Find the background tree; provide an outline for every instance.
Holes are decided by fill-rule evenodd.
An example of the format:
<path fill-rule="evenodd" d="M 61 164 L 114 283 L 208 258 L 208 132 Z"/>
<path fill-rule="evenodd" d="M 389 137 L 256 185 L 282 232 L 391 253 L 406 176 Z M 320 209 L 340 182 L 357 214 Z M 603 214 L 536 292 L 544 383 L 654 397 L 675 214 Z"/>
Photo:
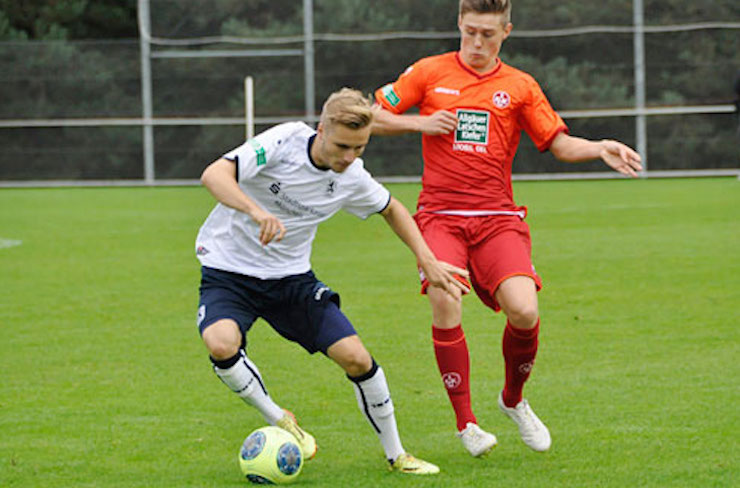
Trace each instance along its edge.
<path fill-rule="evenodd" d="M 0 119 L 141 116 L 139 49 L 135 0 L 0 0 Z M 536 76 L 557 110 L 631 107 L 634 103 L 632 34 L 589 34 L 544 38 L 518 36 L 522 31 L 596 25 L 632 25 L 632 0 L 563 1 L 545 5 L 535 0 L 516 0 L 513 13 L 514 35 L 505 43 L 502 59 Z M 248 74 L 255 76 L 257 116 L 302 117 L 304 109 L 303 58 L 291 57 L 152 59 L 155 117 L 239 117 L 243 115 L 242 79 Z M 142 178 L 140 127 L 113 128 L 0 129 L 0 178 Z M 704 29 L 684 32 L 646 34 L 648 104 L 657 106 L 732 103 L 732 78 L 740 65 L 740 35 L 732 29 Z M 218 49 L 303 48 L 302 40 L 274 45 L 270 38 L 302 35 L 302 2 L 294 0 L 150 0 L 152 35 L 161 38 L 228 36 L 265 39 L 265 43 L 194 45 L 182 49 Z M 424 56 L 457 49 L 459 41 L 453 39 L 365 41 L 316 41 L 316 107 L 339 86 L 353 86 L 369 93 L 396 77 L 413 61 Z M 447 0 L 314 0 L 315 33 L 363 34 L 407 31 L 456 32 L 456 2 Z M 650 169 L 739 167 L 733 115 L 703 115 L 648 117 Z M 243 138 L 243 127 L 174 127 L 155 127 L 157 177 L 193 178 L 208 162 Z M 735 0 L 645 0 L 646 25 L 711 21 L 740 21 L 740 4 Z M 366 155 L 371 169 L 378 174 L 419 174 L 421 166 L 417 135 L 372 142 Z M 634 145 L 633 118 L 568 119 L 573 133 L 595 138 L 616 137 Z M 561 165 L 547 155 L 539 155 L 525 136 L 514 170 L 520 172 L 596 169 L 601 165 Z"/>

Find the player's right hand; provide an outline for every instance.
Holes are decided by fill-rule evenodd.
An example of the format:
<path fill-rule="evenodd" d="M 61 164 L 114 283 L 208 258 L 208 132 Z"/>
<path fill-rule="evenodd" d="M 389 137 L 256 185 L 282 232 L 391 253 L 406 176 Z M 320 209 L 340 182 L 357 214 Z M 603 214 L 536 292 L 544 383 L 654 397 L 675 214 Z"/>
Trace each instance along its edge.
<path fill-rule="evenodd" d="M 458 120 L 456 115 L 446 110 L 439 110 L 430 115 L 423 117 L 421 124 L 420 131 L 425 134 L 432 135 L 441 135 L 448 134 L 456 130 L 458 124 Z"/>
<path fill-rule="evenodd" d="M 457 276 L 461 277 L 469 281 L 470 277 L 468 270 L 460 268 L 443 261 L 439 261 L 442 268 L 448 273 L 449 273 L 452 279 L 448 283 L 449 287 L 448 292 L 449 294 L 453 289 L 457 292 L 462 292 L 462 294 L 466 294 L 470 292 L 470 288 L 456 277 Z M 456 292 L 452 295 L 455 296 Z"/>
<path fill-rule="evenodd" d="M 443 290 L 454 298 L 459 298 L 461 295 L 469 293 L 470 289 L 460 280 L 455 276 L 460 276 L 466 280 L 470 280 L 468 271 L 445 262 L 436 260 L 432 263 L 419 263 L 422 271 L 430 286 L 437 287 Z"/>
<path fill-rule="evenodd" d="M 286 230 L 282 222 L 275 216 L 263 210 L 258 209 L 250 216 L 254 221 L 260 225 L 260 233 L 259 237 L 260 243 L 264 246 L 271 242 L 273 239 L 278 242 L 282 240 L 286 232 Z"/>

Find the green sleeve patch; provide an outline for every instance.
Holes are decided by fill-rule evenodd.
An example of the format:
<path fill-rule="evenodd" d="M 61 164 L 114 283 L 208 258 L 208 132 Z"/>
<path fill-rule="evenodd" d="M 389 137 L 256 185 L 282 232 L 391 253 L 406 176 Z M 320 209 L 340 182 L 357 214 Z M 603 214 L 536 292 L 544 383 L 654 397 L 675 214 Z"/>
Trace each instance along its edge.
<path fill-rule="evenodd" d="M 266 163 L 265 151 L 262 145 L 255 139 L 250 139 L 248 142 L 249 145 L 252 146 L 256 153 L 257 158 L 256 165 L 259 166 L 265 165 Z"/>
<path fill-rule="evenodd" d="M 400 99 L 393 89 L 392 84 L 388 84 L 383 87 L 382 92 L 386 99 L 390 104 L 391 106 L 396 107 L 400 103 Z"/>

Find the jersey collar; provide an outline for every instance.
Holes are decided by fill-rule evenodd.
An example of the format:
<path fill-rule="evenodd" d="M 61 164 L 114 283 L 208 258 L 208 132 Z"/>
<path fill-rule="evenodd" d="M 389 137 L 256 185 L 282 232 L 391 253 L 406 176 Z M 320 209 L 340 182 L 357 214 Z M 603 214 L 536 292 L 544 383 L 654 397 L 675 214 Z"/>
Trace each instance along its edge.
<path fill-rule="evenodd" d="M 484 73 L 480 73 L 472 68 L 463 61 L 460 55 L 459 51 L 455 52 L 455 57 L 459 65 L 466 71 L 474 76 L 479 79 L 490 77 L 496 74 L 500 69 L 503 63 L 500 58 L 497 58 L 495 66 L 490 70 Z"/>
<path fill-rule="evenodd" d="M 320 171 L 325 172 L 330 170 L 330 168 L 326 168 L 318 166 L 311 156 L 311 149 L 314 143 L 316 138 L 315 132 L 308 140 L 307 149 L 307 155 L 310 162 L 314 168 Z"/>

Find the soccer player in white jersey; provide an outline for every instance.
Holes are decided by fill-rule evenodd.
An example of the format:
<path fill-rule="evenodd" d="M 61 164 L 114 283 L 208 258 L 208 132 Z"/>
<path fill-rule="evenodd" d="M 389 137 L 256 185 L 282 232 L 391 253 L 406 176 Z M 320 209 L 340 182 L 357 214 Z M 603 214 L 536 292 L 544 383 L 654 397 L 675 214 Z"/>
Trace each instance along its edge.
<path fill-rule="evenodd" d="M 247 403 L 254 406 L 269 424 L 285 428 L 297 438 L 307 458 L 312 458 L 318 449 L 314 438 L 297 424 L 293 414 L 277 405 L 268 393 L 256 366 L 245 353 L 247 331 L 258 317 L 265 319 L 280 335 L 299 344 L 310 353 L 321 351 L 344 370 L 354 387 L 359 407 L 379 437 L 391 470 L 415 474 L 435 474 L 439 468 L 404 451 L 394 418 L 394 407 L 382 368 L 374 360 L 339 307 L 339 295 L 314 277 L 310 262 L 311 247 L 318 225 L 342 209 L 363 219 L 379 212 L 399 238 L 413 251 L 428 281 L 453 294 L 455 288 L 464 287 L 452 274 L 467 275 L 466 271 L 436 260 L 406 209 L 364 169 L 360 156 L 369 141 L 373 116 L 371 102 L 358 91 L 345 88 L 331 95 L 324 104 L 317 131 L 301 122 L 284 123 L 263 132 L 209 165 L 202 174 L 202 182 L 219 202 L 201 228 L 196 241 L 196 253 L 202 265 L 198 326 L 218 378 Z"/>

